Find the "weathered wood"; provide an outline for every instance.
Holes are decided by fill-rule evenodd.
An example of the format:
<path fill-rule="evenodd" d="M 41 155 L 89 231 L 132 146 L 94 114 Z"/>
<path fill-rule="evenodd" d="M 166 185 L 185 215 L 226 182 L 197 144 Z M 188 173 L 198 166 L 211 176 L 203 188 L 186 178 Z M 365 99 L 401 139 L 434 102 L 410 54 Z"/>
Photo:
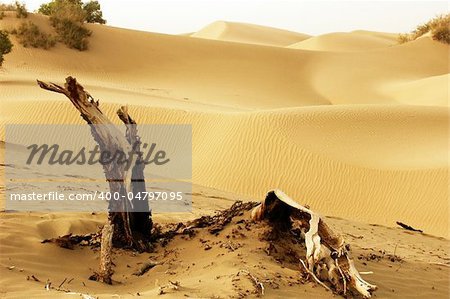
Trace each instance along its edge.
<path fill-rule="evenodd" d="M 103 163 L 103 169 L 112 194 L 118 193 L 120 200 L 109 201 L 109 223 L 114 226 L 113 245 L 119 247 L 130 247 L 140 251 L 148 251 L 150 247 L 149 243 L 150 233 L 152 227 L 151 214 L 147 202 L 143 201 L 135 208 L 128 199 L 128 191 L 132 192 L 145 191 L 144 169 L 145 163 L 136 163 L 137 159 L 142 159 L 142 155 L 131 155 L 132 167 L 128 169 L 124 163 Z M 133 141 L 140 141 L 137 132 L 136 123 L 129 115 L 126 108 L 119 109 L 118 116 L 127 126 L 127 132 L 125 137 L 105 114 L 100 110 L 99 101 L 95 101 L 91 95 L 72 77 L 67 77 L 64 87 L 53 83 L 47 83 L 37 80 L 38 85 L 43 89 L 54 92 L 64 94 L 81 114 L 82 118 L 90 125 L 92 136 L 99 146 L 101 152 L 107 151 L 111 153 L 122 152 L 120 153 L 140 152 L 140 147 L 133 148 Z M 141 213 L 134 213 L 134 211 L 144 211 Z"/>
<path fill-rule="evenodd" d="M 114 227 L 108 223 L 102 228 L 101 250 L 100 257 L 100 270 L 98 274 L 97 280 L 104 283 L 112 284 L 112 281 L 111 277 L 113 273 L 112 268 L 112 239 L 113 235 Z"/>
<path fill-rule="evenodd" d="M 136 159 L 131 170 L 131 184 L 128 188 L 135 196 L 139 196 L 139 198 L 134 197 L 133 204 L 134 202 L 133 210 L 138 212 L 131 213 L 129 216 L 130 224 L 134 229 L 134 233 L 140 235 L 139 240 L 146 236 L 150 232 L 152 228 L 151 213 L 148 202 L 147 200 L 142 200 L 142 196 L 143 192 L 146 192 L 146 188 L 144 172 L 145 165 L 142 152 L 140 151 L 141 142 L 137 132 L 137 124 L 128 113 L 128 106 L 122 106 L 117 112 L 118 116 L 126 126 L 126 133 L 125 135 L 127 140 L 132 146 L 133 155 Z M 141 244 L 142 249 L 147 250 L 149 249 L 147 244 Z"/>
<path fill-rule="evenodd" d="M 266 219 L 276 227 L 280 229 L 286 229 L 291 228 L 293 221 L 297 222 L 304 230 L 304 234 L 306 249 L 306 265 L 300 261 L 308 273 L 312 273 L 313 278 L 317 281 L 318 279 L 314 272 L 324 268 L 328 270 L 328 281 L 333 286 L 336 293 L 341 293 L 345 294 L 349 285 L 364 297 L 367 298 L 371 297 L 372 292 L 376 290 L 377 286 L 370 284 L 363 280 L 358 272 L 350 255 L 350 248 L 341 235 L 333 232 L 330 228 L 319 215 L 307 208 L 299 204 L 290 198 L 280 190 L 273 190 L 268 193 L 265 200 L 258 206 L 253 209 L 251 216 L 253 220 L 258 221 Z M 321 280 L 320 284 L 328 288 Z"/>

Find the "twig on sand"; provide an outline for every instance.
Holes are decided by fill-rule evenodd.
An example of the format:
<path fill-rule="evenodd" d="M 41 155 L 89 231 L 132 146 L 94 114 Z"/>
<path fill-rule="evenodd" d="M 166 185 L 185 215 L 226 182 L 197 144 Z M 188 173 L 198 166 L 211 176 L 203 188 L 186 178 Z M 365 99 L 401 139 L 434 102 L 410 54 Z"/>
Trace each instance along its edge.
<path fill-rule="evenodd" d="M 146 273 L 151 269 L 157 265 L 158 265 L 158 263 L 154 261 L 149 261 L 151 262 L 144 263 L 141 267 L 140 269 L 133 273 L 133 275 L 137 276 L 141 276 Z"/>
<path fill-rule="evenodd" d="M 70 295 L 77 295 L 81 296 L 82 299 L 97 299 L 97 298 L 92 296 L 88 294 L 84 294 L 75 292 L 68 292 L 65 294 Z"/>
<path fill-rule="evenodd" d="M 407 230 L 423 233 L 423 231 L 419 229 L 416 229 L 408 225 L 398 221 L 397 220 L 396 224 Z"/>
<path fill-rule="evenodd" d="M 308 274 L 319 284 L 327 290 L 333 293 L 333 292 L 330 288 L 317 278 L 317 276 L 311 271 L 308 268 L 302 259 L 300 259 L 300 261 L 302 265 Z"/>
<path fill-rule="evenodd" d="M 259 281 L 256 277 L 252 275 L 249 271 L 245 270 L 241 270 L 238 272 L 238 276 L 240 273 L 244 273 L 250 277 L 256 288 L 260 290 L 262 296 L 264 296 L 264 293 L 265 289 L 263 283 Z"/>
<path fill-rule="evenodd" d="M 33 279 L 34 281 L 39 282 L 41 281 L 34 275 L 31 275 L 31 277 L 29 276 L 28 275 L 27 280 Z"/>
<path fill-rule="evenodd" d="M 58 287 L 59 290 L 64 284 L 67 280 L 67 276 L 61 283 Z"/>

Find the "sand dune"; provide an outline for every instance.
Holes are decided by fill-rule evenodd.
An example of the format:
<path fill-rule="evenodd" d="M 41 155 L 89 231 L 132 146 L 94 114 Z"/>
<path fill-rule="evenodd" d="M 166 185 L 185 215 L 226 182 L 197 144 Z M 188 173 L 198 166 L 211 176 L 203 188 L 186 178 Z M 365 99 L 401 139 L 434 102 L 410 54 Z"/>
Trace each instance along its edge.
<path fill-rule="evenodd" d="M 428 77 L 416 80 L 404 82 L 394 82 L 392 84 L 386 84 L 384 87 L 387 91 L 396 101 L 407 104 L 429 105 L 431 103 L 441 106 L 445 106 L 449 105 L 449 92 L 448 88 L 450 81 L 449 73 L 441 75 Z"/>
<path fill-rule="evenodd" d="M 194 37 L 215 40 L 261 45 L 272 46 L 278 46 L 282 47 L 308 39 L 309 35 L 273 28 L 250 24 L 230 22 L 221 21 L 217 21 L 190 35 Z"/>
<path fill-rule="evenodd" d="M 347 33 L 331 33 L 313 37 L 297 43 L 288 46 L 288 48 L 301 49 L 305 50 L 320 51 L 354 52 L 360 51 L 364 51 L 395 46 L 397 43 L 397 35 L 395 34 L 365 31 L 355 31 Z"/>
<path fill-rule="evenodd" d="M 373 277 L 381 287 L 379 298 L 416 296 L 409 286 L 413 283 L 428 290 L 425 294 L 442 298 L 448 295 L 448 277 L 441 274 L 448 268 L 430 268 L 430 256 L 423 253 L 422 248 L 434 253 L 433 262 L 446 262 L 448 241 L 426 235 L 411 235 L 392 228 L 398 220 L 440 237 L 449 238 L 448 173 L 448 86 L 449 74 L 448 47 L 427 37 L 399 46 L 392 34 L 357 31 L 349 33 L 335 33 L 314 37 L 261 26 L 223 22 L 216 22 L 189 36 L 174 36 L 95 25 L 88 25 L 93 32 L 88 52 L 79 52 L 60 45 L 48 51 L 24 48 L 16 43 L 0 71 L 0 140 L 5 140 L 5 124 L 63 123 L 82 124 L 79 114 L 63 96 L 43 91 L 35 83 L 36 79 L 61 83 L 67 75 L 75 76 L 100 103 L 103 111 L 113 119 L 118 106 L 127 103 L 133 116 L 139 124 L 193 124 L 193 155 L 194 213 L 189 215 L 157 215 L 157 221 L 178 221 L 226 207 L 238 198 L 260 200 L 270 188 L 280 188 L 300 202 L 325 215 L 346 218 L 330 220 L 355 237 L 358 254 L 367 254 L 365 247 L 375 251 L 397 248 L 407 260 L 400 271 L 387 260 L 377 264 L 371 262 L 369 270 L 379 270 Z M 26 274 L 40 273 L 42 279 L 62 280 L 70 267 L 77 273 L 77 288 L 82 291 L 95 290 L 97 294 L 110 295 L 110 290 L 90 282 L 81 287 L 81 277 L 89 277 L 89 270 L 75 261 L 97 264 L 89 250 L 74 251 L 63 268 L 56 271 L 52 255 L 63 256 L 59 247 L 41 247 L 38 240 L 70 232 L 89 233 L 105 220 L 103 215 L 30 214 L 28 218 L 20 214 L 2 215 L 0 241 L 3 247 L 1 260 L 3 284 L 12 284 L 7 290 L 20 297 L 27 293 L 19 286 L 14 286 L 11 279 L 22 278 L 23 274 L 4 270 L 12 264 L 26 269 Z M 180 266 L 177 276 L 194 287 L 185 291 L 191 296 L 211 296 L 198 281 L 205 281 L 209 288 L 218 288 L 228 297 L 231 282 L 212 281 L 208 270 L 197 269 L 194 275 Z M 117 293 L 126 294 L 140 287 L 147 296 L 156 295 L 157 287 L 153 288 L 154 274 L 149 274 L 152 286 L 133 276 L 127 266 L 135 258 L 129 256 L 118 266 L 130 284 L 116 286 Z M 300 291 L 314 298 L 329 298 L 329 294 L 322 290 L 298 286 L 273 295 L 292 296 Z M 272 261 L 268 263 L 270 271 L 283 273 L 283 286 L 288 286 L 288 277 L 299 273 Z M 232 266 L 219 267 L 201 264 L 199 256 L 181 258 L 177 263 L 190 263 L 195 258 L 197 265 L 213 271 L 239 271 Z M 0 28 L 11 28 L 18 25 L 18 19 L 8 17 L 0 21 Z M 255 263 L 262 258 L 254 247 L 243 255 Z M 169 247 L 187 246 L 189 252 L 198 250 L 198 246 L 178 240 Z M 30 19 L 50 30 L 45 17 L 32 15 Z M 163 266 L 157 274 L 165 281 L 172 278 Z M 35 254 L 28 254 L 23 250 L 30 242 Z M 0 179 L 0 196 L 4 197 L 5 181 Z M 225 256 L 220 262 L 230 266 L 234 260 Z M 13 235 L 23 232 L 23 239 L 13 240 Z M 441 283 L 432 289 L 430 285 L 435 279 Z M 39 262 L 34 262 L 41 254 L 47 257 Z M 425 269 L 430 275 L 424 278 L 422 274 Z M 391 277 L 399 277 L 399 282 L 393 282 Z"/>
<path fill-rule="evenodd" d="M 257 198 L 263 197 L 266 191 L 277 186 L 325 214 L 351 218 L 356 220 L 391 225 L 400 220 L 439 235 L 448 235 L 448 208 L 447 201 L 448 163 L 447 156 L 448 112 L 437 108 L 385 106 L 375 107 L 365 106 L 361 107 L 309 108 L 282 110 L 267 112 L 216 113 L 186 112 L 182 110 L 136 106 L 130 106 L 131 110 L 138 123 L 191 123 L 193 127 L 193 180 L 197 184 L 240 193 Z M 16 104 L 8 103 L 6 113 L 15 116 L 14 123 L 27 123 L 31 120 L 42 123 L 83 123 L 68 102 L 41 102 L 41 104 L 26 102 Z M 118 104 L 102 106 L 112 119 Z M 49 117 L 48 111 L 68 111 L 58 117 Z M 405 210 L 405 198 L 409 208 Z"/>
<path fill-rule="evenodd" d="M 428 38 L 421 39 L 411 43 L 372 51 L 353 53 L 309 51 L 231 43 L 133 31 L 94 25 L 90 52 L 80 52 L 67 49 L 61 45 L 50 51 L 26 49 L 19 46 L 8 57 L 3 67 L 8 76 L 3 80 L 10 84 L 29 82 L 25 88 L 31 87 L 36 77 L 47 80 L 57 80 L 69 74 L 83 78 L 84 84 L 111 90 L 126 90 L 134 93 L 191 103 L 235 109 L 244 110 L 254 110 L 332 104 L 397 104 L 398 92 L 395 86 L 448 73 L 448 47 Z M 431 98 L 424 101 L 420 94 L 409 99 L 402 98 L 400 103 L 417 104 L 435 105 L 443 102 L 442 98 Z M 14 98 L 31 100 L 49 96 L 42 92 L 34 93 L 24 92 Z M 438 94 L 444 94 L 446 86 L 435 86 L 438 90 Z M 10 100 L 15 89 L 6 89 Z M 108 101 L 115 100 L 108 96 Z"/>
<path fill-rule="evenodd" d="M 139 123 L 192 123 L 194 128 L 194 183 L 260 197 L 269 189 L 277 186 L 317 207 L 321 212 L 365 221 L 391 225 L 395 220 L 402 219 L 437 234 L 448 234 L 447 204 L 447 132 L 448 111 L 445 97 L 448 68 L 448 47 L 426 38 L 402 45 L 355 53 L 311 51 L 258 46 L 148 33 L 91 25 L 93 32 L 90 51 L 82 52 L 67 49 L 60 45 L 49 51 L 22 48 L 19 44 L 7 58 L 2 75 L 2 123 L 83 123 L 63 97 L 40 90 L 34 83 L 35 78 L 60 82 L 66 75 L 74 75 L 99 99 L 107 111 L 113 112 L 118 104 L 129 103 Z M 414 214 L 402 207 L 405 199 L 418 210 Z M 427 198 L 427 210 L 418 211 Z M 334 201 L 339 202 L 340 209 L 330 204 Z M 42 17 L 32 16 L 42 22 Z"/>

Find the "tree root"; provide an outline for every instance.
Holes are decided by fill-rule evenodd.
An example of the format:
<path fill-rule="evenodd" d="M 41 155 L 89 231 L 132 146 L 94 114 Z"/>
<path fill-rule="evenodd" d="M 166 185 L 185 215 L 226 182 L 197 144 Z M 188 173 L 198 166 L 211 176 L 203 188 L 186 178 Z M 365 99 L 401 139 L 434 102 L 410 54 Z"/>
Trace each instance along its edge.
<path fill-rule="evenodd" d="M 306 248 L 306 263 L 301 260 L 302 265 L 314 280 L 325 288 L 330 290 L 334 289 L 334 293 L 345 294 L 349 287 L 361 294 L 364 298 L 370 298 L 373 291 L 377 290 L 377 286 L 371 284 L 362 279 L 354 264 L 350 254 L 350 246 L 346 244 L 342 236 L 333 232 L 318 214 L 299 204 L 290 198 L 280 190 L 273 190 L 268 193 L 265 200 L 252 211 L 252 220 L 259 221 L 266 219 L 275 227 L 282 229 L 291 229 L 294 222 L 305 230 L 304 237 Z M 315 273 L 319 273 L 322 270 L 327 270 L 327 279 L 332 288 L 326 285 L 324 281 L 320 280 Z"/>

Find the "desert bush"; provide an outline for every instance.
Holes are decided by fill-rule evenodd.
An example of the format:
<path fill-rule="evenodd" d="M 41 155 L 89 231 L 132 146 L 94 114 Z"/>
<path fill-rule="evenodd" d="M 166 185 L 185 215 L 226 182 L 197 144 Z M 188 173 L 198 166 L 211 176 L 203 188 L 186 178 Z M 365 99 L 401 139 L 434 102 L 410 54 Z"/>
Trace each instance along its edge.
<path fill-rule="evenodd" d="M 446 24 L 442 23 L 444 24 L 440 24 L 434 28 L 433 27 L 432 33 L 433 39 L 448 44 L 450 44 L 450 29 L 448 23 Z"/>
<path fill-rule="evenodd" d="M 23 22 L 15 32 L 17 36 L 19 43 L 26 47 L 30 46 L 36 48 L 48 49 L 56 45 L 56 39 L 52 36 L 41 31 L 37 25 L 31 22 Z M 14 32 L 11 33 L 14 34 Z"/>
<path fill-rule="evenodd" d="M 397 40 L 398 38 L 398 42 L 401 43 L 405 43 L 409 41 L 410 41 L 410 37 L 409 34 L 399 34 Z"/>
<path fill-rule="evenodd" d="M 4 11 L 0 11 L 0 20 L 2 20 L 5 16 L 5 15 Z"/>
<path fill-rule="evenodd" d="M 86 18 L 85 13 L 82 9 L 76 2 L 69 0 L 57 0 L 54 5 L 51 6 L 50 20 L 51 24 L 55 27 L 61 22 L 65 20 L 69 20 L 75 23 L 83 24 Z"/>
<path fill-rule="evenodd" d="M 81 24 L 67 19 L 63 19 L 58 21 L 54 26 L 57 33 L 60 41 L 67 45 L 70 48 L 76 49 L 81 51 L 88 50 L 88 38 L 91 34 L 91 32 Z"/>
<path fill-rule="evenodd" d="M 4 60 L 4 55 L 10 53 L 12 49 L 13 46 L 8 36 L 8 33 L 4 31 L 0 30 L 0 66 L 1 66 Z"/>
<path fill-rule="evenodd" d="M 424 24 L 419 25 L 415 30 L 408 34 L 400 34 L 398 38 L 399 43 L 403 43 L 411 41 L 416 39 L 426 34 L 430 33 L 432 38 L 437 41 L 448 44 L 450 44 L 450 13 L 445 15 L 441 15 L 434 18 Z"/>
<path fill-rule="evenodd" d="M 48 3 L 42 4 L 38 10 L 38 12 L 49 16 L 54 16 L 62 11 L 69 12 L 76 15 L 72 16 L 79 18 L 81 22 L 105 24 L 107 20 L 103 19 L 103 15 L 99 1 L 91 1 L 84 3 L 80 0 L 54 0 Z"/>
<path fill-rule="evenodd" d="M 19 3 L 21 2 L 16 1 L 14 5 L 16 9 L 16 17 L 19 18 L 27 18 L 28 16 L 28 12 L 26 8 L 25 4 Z"/>
<path fill-rule="evenodd" d="M 41 6 L 39 12 L 49 16 L 51 24 L 55 29 L 58 35 L 60 41 L 67 45 L 69 47 L 82 51 L 88 49 L 88 38 L 92 33 L 83 25 L 89 20 L 99 21 L 99 16 L 101 19 L 101 10 L 99 14 L 100 5 L 95 5 L 95 3 L 88 7 L 89 12 L 83 8 L 85 5 L 79 0 L 54 0 Z"/>

